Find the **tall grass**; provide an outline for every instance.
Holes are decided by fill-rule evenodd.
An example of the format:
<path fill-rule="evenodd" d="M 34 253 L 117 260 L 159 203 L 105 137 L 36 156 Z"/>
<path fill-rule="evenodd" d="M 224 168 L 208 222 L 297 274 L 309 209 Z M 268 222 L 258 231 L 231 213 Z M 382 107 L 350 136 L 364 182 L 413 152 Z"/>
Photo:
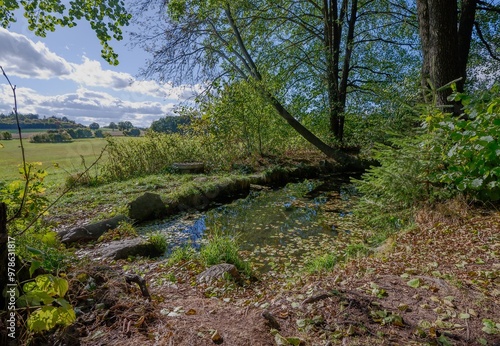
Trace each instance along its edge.
<path fill-rule="evenodd" d="M 114 180 L 123 180 L 131 177 L 152 174 L 160 173 L 168 170 L 174 162 L 204 162 L 208 169 L 228 169 L 235 158 L 236 154 L 234 150 L 213 150 L 209 142 L 211 138 L 191 135 L 169 134 L 149 133 L 145 137 L 121 139 L 119 138 L 108 138 L 108 159 L 102 171 L 104 179 L 109 181 Z"/>

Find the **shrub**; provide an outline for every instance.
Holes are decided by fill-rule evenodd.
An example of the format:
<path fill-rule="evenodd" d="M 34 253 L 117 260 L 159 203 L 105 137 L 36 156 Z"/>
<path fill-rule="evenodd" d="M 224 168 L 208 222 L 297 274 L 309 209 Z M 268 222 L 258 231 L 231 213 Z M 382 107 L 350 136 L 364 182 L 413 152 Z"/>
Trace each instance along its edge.
<path fill-rule="evenodd" d="M 411 222 L 414 211 L 424 204 L 448 199 L 460 193 L 470 198 L 478 198 L 483 200 L 496 201 L 500 199 L 500 140 L 498 136 L 500 132 L 500 86 L 496 85 L 491 90 L 471 96 L 461 93 L 453 93 L 451 99 L 462 102 L 465 117 L 459 118 L 437 109 L 427 108 L 422 117 L 423 123 L 416 135 L 411 137 L 397 137 L 390 140 L 391 145 L 378 145 L 374 157 L 380 162 L 380 166 L 371 168 L 362 176 L 362 180 L 354 180 L 356 187 L 363 195 L 355 210 L 369 225 L 382 228 L 400 228 Z"/>
<path fill-rule="evenodd" d="M 460 101 L 464 106 L 464 113 L 467 119 L 453 118 L 445 119 L 437 125 L 446 133 L 453 143 L 444 154 L 446 168 L 439 176 L 440 181 L 452 185 L 457 189 L 475 198 L 496 201 L 500 199 L 500 85 L 495 85 L 488 91 L 475 95 L 469 95 L 462 93 L 456 93 L 451 96 L 456 101 Z"/>

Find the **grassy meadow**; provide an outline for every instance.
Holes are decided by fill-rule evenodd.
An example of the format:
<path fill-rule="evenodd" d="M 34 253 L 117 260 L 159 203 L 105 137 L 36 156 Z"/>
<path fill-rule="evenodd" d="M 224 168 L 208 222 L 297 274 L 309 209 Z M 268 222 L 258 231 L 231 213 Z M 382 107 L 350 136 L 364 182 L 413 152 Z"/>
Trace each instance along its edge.
<path fill-rule="evenodd" d="M 68 175 L 83 171 L 82 158 L 83 157 L 88 167 L 99 155 L 106 144 L 106 140 L 101 138 L 91 138 L 89 139 L 79 139 L 69 143 L 31 143 L 27 140 L 23 141 L 25 152 L 27 162 L 42 162 L 42 168 L 49 173 L 46 179 L 48 186 L 63 184 L 65 179 Z M 4 140 L 0 142 L 4 147 L 0 149 L 0 180 L 7 181 L 11 181 L 19 178 L 18 167 L 22 162 L 22 155 L 18 139 L 6 141 Z M 106 152 L 103 157 L 105 159 Z"/>

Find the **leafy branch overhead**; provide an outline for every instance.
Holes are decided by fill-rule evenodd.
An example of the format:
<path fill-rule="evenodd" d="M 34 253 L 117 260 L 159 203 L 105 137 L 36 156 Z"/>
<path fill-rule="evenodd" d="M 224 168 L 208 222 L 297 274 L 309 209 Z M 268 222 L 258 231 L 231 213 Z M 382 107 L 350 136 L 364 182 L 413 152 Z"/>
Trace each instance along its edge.
<path fill-rule="evenodd" d="M 123 40 L 122 27 L 129 25 L 129 21 L 132 16 L 126 11 L 124 1 L 112 0 L 80 0 L 70 1 L 69 5 L 61 0 L 35 1 L 27 1 L 9 0 L 4 2 L 0 2 L 0 25 L 4 28 L 8 28 L 10 24 L 18 21 L 13 12 L 20 9 L 28 22 L 28 29 L 34 32 L 37 36 L 46 37 L 47 33 L 55 31 L 56 27 L 75 27 L 80 19 L 88 22 L 102 45 L 101 56 L 109 63 L 113 65 L 118 65 L 118 56 L 109 43 L 112 39 L 119 40 Z"/>

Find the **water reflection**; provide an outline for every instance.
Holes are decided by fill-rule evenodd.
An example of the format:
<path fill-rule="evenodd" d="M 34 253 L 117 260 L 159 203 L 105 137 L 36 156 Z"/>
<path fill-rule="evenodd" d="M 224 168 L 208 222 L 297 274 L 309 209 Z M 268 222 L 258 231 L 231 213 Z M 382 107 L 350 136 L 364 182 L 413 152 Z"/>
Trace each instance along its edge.
<path fill-rule="evenodd" d="M 299 260 L 301 255 L 310 248 L 331 240 L 337 236 L 338 232 L 347 232 L 346 227 L 342 228 L 341 221 L 350 215 L 348 209 L 349 197 L 352 193 L 349 187 L 341 185 L 346 182 L 340 178 L 327 181 L 307 180 L 301 183 L 288 184 L 284 189 L 270 191 L 252 191 L 248 197 L 203 213 L 195 213 L 166 222 L 151 225 L 142 228 L 142 232 L 153 232 L 158 231 L 164 233 L 170 244 L 167 254 L 175 247 L 188 244 L 198 250 L 206 234 L 213 230 L 237 236 L 242 250 L 254 260 L 260 256 L 262 260 L 262 266 L 268 268 L 268 264 L 264 258 L 270 255 L 281 257 L 291 263 Z M 326 212 L 337 214 L 340 218 L 336 225 L 324 224 L 325 204 L 333 199 L 337 199 L 339 203 L 335 204 L 335 208 Z"/>

